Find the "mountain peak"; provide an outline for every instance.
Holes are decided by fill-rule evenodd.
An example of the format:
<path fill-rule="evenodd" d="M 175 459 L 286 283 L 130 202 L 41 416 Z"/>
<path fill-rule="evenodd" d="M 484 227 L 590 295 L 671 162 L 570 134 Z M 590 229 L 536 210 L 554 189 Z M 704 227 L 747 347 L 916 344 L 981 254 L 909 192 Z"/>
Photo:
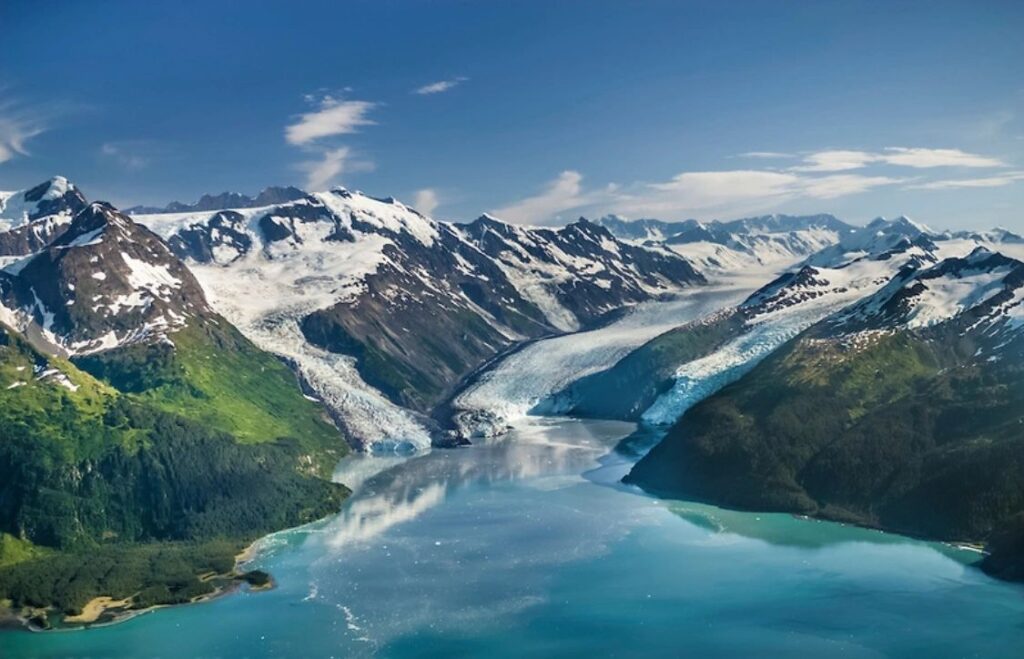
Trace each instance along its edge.
<path fill-rule="evenodd" d="M 71 355 L 92 353 L 131 343 L 160 341 L 187 323 L 189 317 L 210 313 L 204 295 L 193 275 L 160 238 L 106 202 L 93 202 L 77 213 L 64 233 L 42 250 L 7 267 L 0 278 L 0 294 L 5 307 L 12 311 L 18 329 L 38 338 L 48 352 Z"/>
<path fill-rule="evenodd" d="M 28 190 L 24 193 L 24 200 L 35 202 L 46 200 L 53 200 L 61 197 L 68 192 L 76 189 L 74 185 L 64 176 L 57 175 L 47 181 L 36 186 Z"/>
<path fill-rule="evenodd" d="M 76 214 L 65 232 L 51 243 L 52 247 L 66 248 L 83 246 L 101 238 L 109 226 L 118 230 L 122 235 L 126 235 L 134 224 L 129 217 L 121 213 L 106 201 L 94 201 Z"/>
<path fill-rule="evenodd" d="M 1024 284 L 1024 263 L 980 246 L 964 257 L 951 257 L 925 268 L 905 267 L 879 291 L 862 300 L 838 317 L 832 324 L 845 330 L 906 328 L 921 329 L 949 322 L 971 312 L 976 321 L 985 318 L 996 320 L 1011 308 L 1018 308 L 1021 300 L 1014 292 Z"/>
<path fill-rule="evenodd" d="M 61 215 L 68 219 L 86 205 L 86 200 L 76 186 L 63 176 L 56 176 L 26 190 L 0 195 L 0 219 L 6 220 L 7 228 L 13 228 L 46 217 Z"/>
<path fill-rule="evenodd" d="M 933 233 L 932 229 L 925 225 L 915 221 L 905 215 L 900 215 L 889 224 L 893 225 L 907 227 L 922 233 L 930 234 Z"/>

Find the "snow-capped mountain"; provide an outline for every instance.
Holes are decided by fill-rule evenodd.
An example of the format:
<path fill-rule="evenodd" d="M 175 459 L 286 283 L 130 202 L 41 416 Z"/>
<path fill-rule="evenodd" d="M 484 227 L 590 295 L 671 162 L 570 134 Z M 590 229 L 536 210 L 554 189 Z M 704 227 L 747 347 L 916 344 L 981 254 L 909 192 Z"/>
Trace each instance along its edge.
<path fill-rule="evenodd" d="M 529 339 L 587 327 L 623 307 L 680 291 L 705 280 L 686 260 L 668 250 L 631 245 L 615 238 L 608 230 L 584 219 L 558 230 L 513 226 L 487 216 L 467 224 L 439 223 L 392 199 L 377 199 L 341 188 L 269 206 L 190 213 L 139 214 L 135 218 L 166 238 L 173 251 L 188 262 L 204 288 L 212 305 L 259 345 L 290 360 L 354 435 L 366 442 L 427 444 L 430 436 L 424 416 L 454 390 L 461 379 L 499 353 Z"/>
<path fill-rule="evenodd" d="M 965 254 L 935 258 L 939 254 L 973 243 L 1007 239 L 1001 231 L 956 238 L 937 234 L 903 219 L 871 223 L 870 232 L 847 246 L 853 251 L 893 248 L 870 257 L 874 264 L 900 260 L 899 254 L 927 253 L 928 258 L 905 259 L 884 284 L 791 338 L 726 388 L 711 389 L 691 402 L 668 431 L 665 439 L 637 464 L 626 480 L 653 491 L 753 509 L 795 512 L 935 538 L 993 542 L 992 553 L 981 565 L 993 573 L 1019 570 L 1024 406 L 1024 262 L 980 246 Z M 813 290 L 829 277 L 820 267 L 807 265 L 777 291 L 769 291 L 757 304 L 774 299 L 787 284 Z M 884 235 L 888 229 L 903 233 L 894 246 Z M 849 269 L 870 259 L 866 254 L 849 263 Z"/>
<path fill-rule="evenodd" d="M 621 239 L 625 240 L 642 242 L 646 241 L 659 242 L 700 225 L 699 221 L 693 219 L 675 222 L 646 218 L 635 219 L 631 220 L 611 213 L 596 220 L 596 223 L 608 229 L 612 234 Z"/>
<path fill-rule="evenodd" d="M 955 322 L 960 333 L 983 337 L 987 345 L 995 335 L 1000 338 L 997 345 L 1002 346 L 1009 337 L 1018 335 L 1024 324 L 1024 263 L 981 246 L 965 257 L 948 258 L 928 268 L 901 270 L 886 286 L 830 319 L 830 324 L 837 332 L 923 330 Z"/>
<path fill-rule="evenodd" d="M 19 256 L 31 253 L 42 248 L 66 230 L 73 216 L 86 206 L 86 200 L 74 185 L 65 178 L 59 176 L 26 190 L 11 192 L 0 192 L 0 257 Z"/>
<path fill-rule="evenodd" d="M 688 262 L 665 250 L 640 247 L 616 240 L 609 230 L 584 218 L 557 230 L 517 227 L 485 215 L 472 223 L 455 226 L 462 238 L 494 260 L 522 294 L 544 311 L 547 321 L 557 329 L 565 331 L 576 330 L 604 314 L 628 304 L 647 300 L 679 286 L 704 281 Z"/>
<path fill-rule="evenodd" d="M 548 403 L 550 410 L 589 416 L 610 416 L 658 425 L 672 424 L 690 405 L 738 378 L 794 336 L 829 315 L 880 289 L 902 270 L 929 266 L 939 261 L 934 244 L 926 239 L 910 240 L 903 235 L 903 223 L 895 222 L 850 232 L 870 231 L 870 235 L 895 233 L 898 237 L 873 243 L 878 252 L 860 250 L 861 241 L 852 241 L 859 248 L 848 252 L 829 247 L 808 259 L 761 287 L 739 305 L 687 323 L 648 341 L 605 371 L 595 373 L 569 385 Z"/>
<path fill-rule="evenodd" d="M 855 228 L 830 215 L 793 216 L 776 214 L 728 221 L 701 222 L 694 220 L 679 222 L 663 222 L 656 220 L 627 221 L 613 215 L 598 221 L 618 236 L 628 240 L 661 243 L 687 258 L 701 270 L 713 273 L 725 273 L 742 270 L 770 270 L 785 267 L 838 241 Z"/>
<path fill-rule="evenodd" d="M 66 356 L 83 355 L 141 342 L 165 341 L 168 333 L 183 326 L 189 317 L 210 312 L 199 284 L 188 270 L 159 237 L 103 202 L 93 202 L 78 212 L 58 237 L 41 250 L 12 263 L 0 271 L 0 293 L 2 321 L 45 345 L 49 351 Z"/>

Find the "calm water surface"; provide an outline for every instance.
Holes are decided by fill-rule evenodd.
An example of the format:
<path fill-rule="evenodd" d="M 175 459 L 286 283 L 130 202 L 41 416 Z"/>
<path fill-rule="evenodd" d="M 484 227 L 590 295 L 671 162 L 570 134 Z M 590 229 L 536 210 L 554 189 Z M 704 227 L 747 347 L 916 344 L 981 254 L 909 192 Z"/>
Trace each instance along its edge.
<path fill-rule="evenodd" d="M 990 580 L 968 564 L 977 556 L 940 545 L 786 515 L 737 513 L 694 503 L 658 501 L 616 484 L 633 458 L 612 448 L 633 430 L 627 423 L 537 420 L 500 440 L 466 449 L 433 452 L 401 462 L 359 457 L 343 465 L 339 476 L 359 489 L 338 516 L 317 525 L 268 537 L 253 566 L 271 571 L 279 586 L 270 592 L 236 594 L 205 604 L 166 609 L 117 625 L 85 631 L 37 634 L 16 631 L 0 634 L 1 657 L 241 657 L 460 656 L 521 657 L 529 653 L 563 656 L 814 657 L 1020 657 L 1024 651 L 1024 588 Z"/>

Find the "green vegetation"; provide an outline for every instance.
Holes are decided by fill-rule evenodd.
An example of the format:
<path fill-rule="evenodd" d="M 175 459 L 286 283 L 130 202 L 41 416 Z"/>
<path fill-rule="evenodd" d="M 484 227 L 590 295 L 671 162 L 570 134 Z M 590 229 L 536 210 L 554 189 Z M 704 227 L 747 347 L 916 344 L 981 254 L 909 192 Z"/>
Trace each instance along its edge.
<path fill-rule="evenodd" d="M 48 607 L 74 613 L 95 596 L 133 597 L 132 606 L 185 602 L 216 587 L 196 576 L 204 572 L 229 573 L 240 548 L 262 534 L 312 521 L 336 511 L 348 490 L 323 478 L 347 449 L 343 438 L 323 417 L 316 405 L 302 396 L 290 371 L 281 362 L 258 350 L 225 323 L 223 327 L 192 326 L 174 336 L 177 348 L 131 348 L 80 361 L 96 378 L 68 362 L 39 353 L 15 332 L 0 328 L 0 598 L 10 600 L 17 606 Z"/>
<path fill-rule="evenodd" d="M 300 395 L 295 375 L 277 358 L 258 349 L 227 322 L 221 319 L 212 323 L 193 323 L 172 336 L 173 346 L 165 343 L 136 345 L 78 359 L 76 363 L 85 370 L 143 401 L 165 411 L 180 415 L 231 435 L 241 443 L 254 443 L 292 436 L 311 452 L 322 458 L 316 468 L 326 477 L 344 451 L 344 443 L 338 441 L 338 433 L 315 403 Z"/>
<path fill-rule="evenodd" d="M 18 538 L 7 533 L 0 533 L 0 568 L 38 558 L 47 556 L 50 552 L 48 549 L 35 546 L 29 541 Z"/>
<path fill-rule="evenodd" d="M 627 479 L 653 491 L 722 503 L 741 508 L 798 512 L 934 538 L 964 540 L 993 540 L 993 547 L 1024 546 L 1024 524 L 1012 521 L 1024 507 L 1024 371 L 1017 360 L 1009 359 L 978 365 L 968 358 L 975 350 L 957 337 L 903 333 L 880 336 L 856 347 L 811 331 L 780 349 L 740 380 L 690 409 L 659 446 L 637 465 Z M 1023 573 L 1018 552 L 1014 566 L 1011 551 L 1005 560 L 989 561 L 993 572 Z"/>
<path fill-rule="evenodd" d="M 52 606 L 67 615 L 78 615 L 86 603 L 100 593 L 117 600 L 132 598 L 134 608 L 144 608 L 155 605 L 183 603 L 214 591 L 218 584 L 216 580 L 200 578 L 204 573 L 229 574 L 234 568 L 234 558 L 240 549 L 240 542 L 216 540 L 202 543 L 176 542 L 104 546 L 85 552 L 64 552 L 45 559 L 28 561 L 0 573 L 0 588 L 17 608 L 28 607 L 46 608 Z"/>

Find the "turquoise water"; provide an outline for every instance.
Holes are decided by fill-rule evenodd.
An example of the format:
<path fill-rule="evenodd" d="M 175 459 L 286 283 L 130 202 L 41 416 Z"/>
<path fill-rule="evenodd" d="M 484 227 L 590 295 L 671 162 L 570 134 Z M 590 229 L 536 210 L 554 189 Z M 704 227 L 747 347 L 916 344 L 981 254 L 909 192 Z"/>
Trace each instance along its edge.
<path fill-rule="evenodd" d="M 272 572 L 279 585 L 269 592 L 243 592 L 204 604 L 159 610 L 118 625 L 85 631 L 39 634 L 8 632 L 0 634 L 0 657 L 237 657 L 462 656 L 519 657 L 534 654 L 565 656 L 812 657 L 1019 657 L 1024 646 L 1024 588 L 991 580 L 969 565 L 976 554 L 872 531 L 783 515 L 740 513 L 692 503 L 659 501 L 615 484 L 630 464 L 630 457 L 610 450 L 632 430 L 628 424 L 609 422 L 539 421 L 499 441 L 461 450 L 437 451 L 399 463 L 360 458 L 342 466 L 341 477 L 360 486 L 339 516 L 318 525 L 269 537 L 253 565 Z"/>

